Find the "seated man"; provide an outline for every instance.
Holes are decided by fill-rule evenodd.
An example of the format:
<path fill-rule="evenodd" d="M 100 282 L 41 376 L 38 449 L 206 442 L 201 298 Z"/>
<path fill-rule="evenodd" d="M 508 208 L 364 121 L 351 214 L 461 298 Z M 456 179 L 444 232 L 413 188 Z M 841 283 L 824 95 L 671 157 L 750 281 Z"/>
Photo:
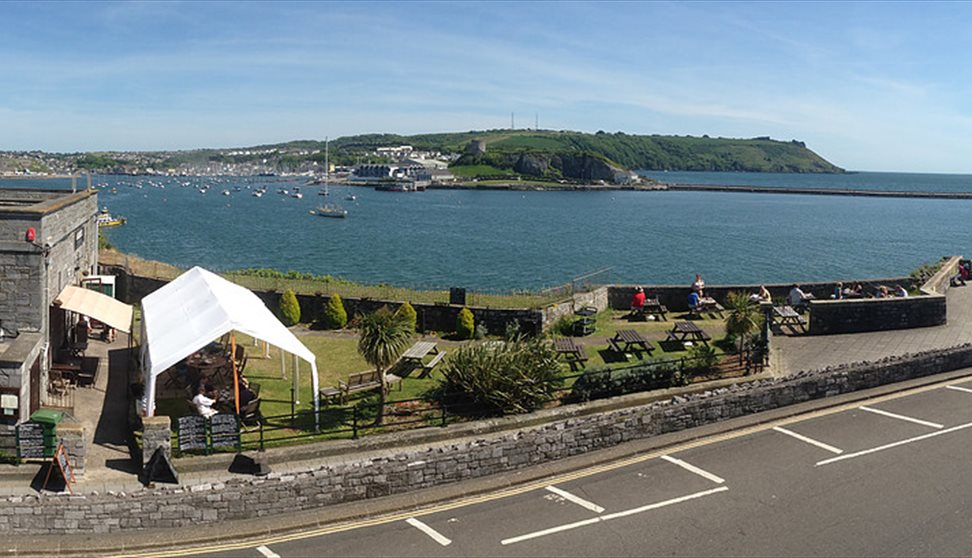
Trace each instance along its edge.
<path fill-rule="evenodd" d="M 219 412 L 213 407 L 216 403 L 216 395 L 211 386 L 201 384 L 198 391 L 197 395 L 193 398 L 192 402 L 195 406 L 198 414 L 206 418 L 210 418 Z"/>
<path fill-rule="evenodd" d="M 812 294 L 805 293 L 798 284 L 794 284 L 789 293 L 787 299 L 787 304 L 800 311 L 806 308 L 808 301 L 814 298 Z"/>
<path fill-rule="evenodd" d="M 646 296 L 644 292 L 642 287 L 638 287 L 635 293 L 632 298 L 631 303 L 631 309 L 633 313 L 641 311 L 645 304 Z"/>
<path fill-rule="evenodd" d="M 690 311 L 696 311 L 700 307 L 701 301 L 699 294 L 695 291 L 692 291 L 688 296 L 688 305 Z"/>

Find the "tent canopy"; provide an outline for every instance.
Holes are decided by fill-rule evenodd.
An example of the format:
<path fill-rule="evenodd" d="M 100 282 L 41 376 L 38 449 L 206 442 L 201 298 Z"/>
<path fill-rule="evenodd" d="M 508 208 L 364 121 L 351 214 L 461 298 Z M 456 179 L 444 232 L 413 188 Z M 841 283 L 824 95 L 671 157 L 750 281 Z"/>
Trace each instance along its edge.
<path fill-rule="evenodd" d="M 232 331 L 237 331 L 267 342 L 310 363 L 312 371 L 313 393 L 318 393 L 318 378 L 315 355 L 286 328 L 254 293 L 200 267 L 195 267 L 142 299 L 142 313 L 141 362 L 146 389 L 147 415 L 154 415 L 156 384 L 158 375 L 216 339 Z"/>
<path fill-rule="evenodd" d="M 113 328 L 130 334 L 132 322 L 133 307 L 94 290 L 69 285 L 65 287 L 55 299 L 53 304 L 67 310 L 85 315 L 104 323 Z"/>

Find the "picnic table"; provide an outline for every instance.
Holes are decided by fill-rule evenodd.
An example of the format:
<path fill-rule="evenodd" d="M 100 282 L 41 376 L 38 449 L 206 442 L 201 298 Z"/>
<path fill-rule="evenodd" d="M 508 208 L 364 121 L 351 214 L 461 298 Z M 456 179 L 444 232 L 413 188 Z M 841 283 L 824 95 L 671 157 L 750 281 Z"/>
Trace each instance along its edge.
<path fill-rule="evenodd" d="M 579 345 L 571 338 L 558 338 L 553 340 L 553 346 L 558 355 L 563 355 L 570 366 L 572 370 L 576 370 L 575 366 L 578 365 L 583 369 L 588 358 L 583 347 Z"/>
<path fill-rule="evenodd" d="M 720 318 L 724 318 L 723 311 L 724 313 L 724 309 L 714 298 L 706 297 L 699 300 L 699 304 L 694 307 L 689 307 L 689 314 L 701 316 L 701 314 L 710 313 L 714 313 L 718 314 Z"/>
<path fill-rule="evenodd" d="M 623 355 L 634 350 L 639 352 L 639 359 L 641 351 L 647 352 L 650 357 L 653 348 L 648 340 L 635 330 L 626 330 L 618 330 L 615 336 L 607 341 L 609 346 L 615 351 Z"/>
<path fill-rule="evenodd" d="M 650 298 L 645 300 L 645 303 L 640 308 L 636 308 L 633 313 L 635 317 L 647 318 L 649 315 L 655 317 L 661 321 L 665 321 L 668 310 L 665 306 L 660 303 L 658 298 Z"/>
<path fill-rule="evenodd" d="M 693 322 L 685 321 L 676 321 L 672 329 L 667 334 L 667 339 L 684 343 L 688 339 L 692 341 L 699 341 L 706 345 L 708 344 L 707 341 L 711 339 L 706 333 Z"/>
<path fill-rule="evenodd" d="M 438 350 L 435 342 L 427 341 L 419 341 L 401 355 L 401 360 L 415 367 L 420 367 L 423 369 L 418 378 L 425 378 L 445 356 L 446 352 Z M 431 353 L 436 355 L 428 364 L 424 363 L 424 358 Z"/>
<path fill-rule="evenodd" d="M 787 326 L 794 330 L 798 328 L 805 333 L 806 331 L 804 318 L 792 307 L 787 304 L 782 306 L 774 306 L 774 320 L 780 327 Z"/>

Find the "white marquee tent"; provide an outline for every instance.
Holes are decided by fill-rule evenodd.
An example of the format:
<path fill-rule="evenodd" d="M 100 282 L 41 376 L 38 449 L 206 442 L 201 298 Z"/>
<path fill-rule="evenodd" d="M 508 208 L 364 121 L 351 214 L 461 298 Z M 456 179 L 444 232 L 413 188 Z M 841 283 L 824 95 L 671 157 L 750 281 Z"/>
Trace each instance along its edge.
<path fill-rule="evenodd" d="M 308 362 L 311 366 L 313 393 L 318 394 L 319 384 L 315 355 L 286 328 L 254 293 L 200 267 L 195 267 L 142 299 L 141 358 L 143 377 L 146 388 L 146 409 L 149 416 L 154 415 L 157 377 L 166 370 L 225 334 L 235 331 L 246 334 L 267 342 Z M 315 396 L 315 410 L 319 410 L 319 399 Z"/>

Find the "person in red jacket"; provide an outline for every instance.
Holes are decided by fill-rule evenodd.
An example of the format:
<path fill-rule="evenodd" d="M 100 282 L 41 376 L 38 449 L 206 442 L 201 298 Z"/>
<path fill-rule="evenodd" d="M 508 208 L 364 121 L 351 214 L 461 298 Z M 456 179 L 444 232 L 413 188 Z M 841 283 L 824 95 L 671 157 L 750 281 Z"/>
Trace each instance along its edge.
<path fill-rule="evenodd" d="M 631 302 L 631 311 L 638 311 L 642 309 L 645 303 L 646 297 L 642 287 L 638 286 L 633 296 Z"/>

